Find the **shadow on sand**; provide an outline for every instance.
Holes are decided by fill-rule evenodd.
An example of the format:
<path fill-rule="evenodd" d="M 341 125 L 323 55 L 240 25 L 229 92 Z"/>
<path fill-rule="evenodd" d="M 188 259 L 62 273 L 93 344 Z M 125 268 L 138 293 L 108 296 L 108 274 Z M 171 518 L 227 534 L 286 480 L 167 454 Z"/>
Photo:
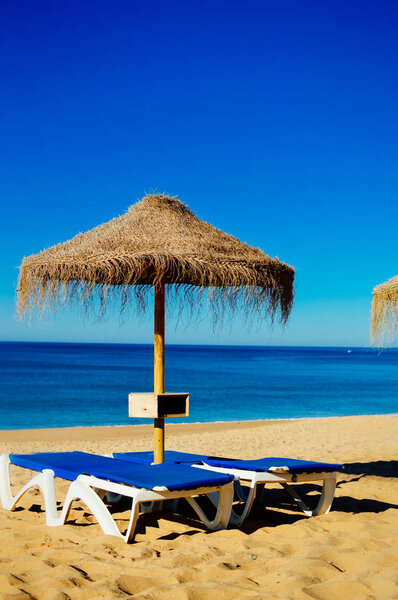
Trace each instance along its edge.
<path fill-rule="evenodd" d="M 398 477 L 398 460 L 393 460 L 391 461 L 377 461 L 361 463 L 362 462 L 348 463 L 344 464 L 344 473 L 352 475 L 388 477 L 389 478 Z"/>

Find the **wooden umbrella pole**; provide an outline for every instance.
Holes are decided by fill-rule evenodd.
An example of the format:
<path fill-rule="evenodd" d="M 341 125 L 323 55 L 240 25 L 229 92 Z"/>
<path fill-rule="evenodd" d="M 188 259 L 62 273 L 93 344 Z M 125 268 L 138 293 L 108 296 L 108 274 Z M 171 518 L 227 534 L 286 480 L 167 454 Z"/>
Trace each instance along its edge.
<path fill-rule="evenodd" d="M 159 394 L 164 393 L 165 389 L 164 382 L 164 364 L 165 324 L 165 285 L 163 281 L 155 286 L 155 299 L 154 322 L 154 393 Z M 165 440 L 164 431 L 165 427 L 164 418 L 154 418 L 154 463 L 157 464 L 164 462 L 164 452 Z"/>

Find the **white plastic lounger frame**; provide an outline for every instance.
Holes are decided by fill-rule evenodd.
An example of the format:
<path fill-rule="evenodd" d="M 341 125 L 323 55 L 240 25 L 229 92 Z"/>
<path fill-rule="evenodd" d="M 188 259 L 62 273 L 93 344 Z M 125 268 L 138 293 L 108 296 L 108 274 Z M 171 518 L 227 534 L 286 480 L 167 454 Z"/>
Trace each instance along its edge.
<path fill-rule="evenodd" d="M 290 472 L 287 468 L 281 467 L 276 467 L 272 468 L 267 472 L 262 472 L 230 468 L 215 467 L 205 464 L 195 465 L 195 467 L 234 475 L 235 479 L 234 483 L 235 487 L 235 491 L 240 501 L 245 503 L 241 514 L 239 514 L 233 509 L 231 510 L 230 523 L 239 526 L 242 524 L 248 515 L 256 498 L 263 501 L 263 492 L 265 484 L 270 483 L 278 483 L 287 491 L 296 503 L 307 516 L 311 517 L 329 513 L 333 501 L 336 485 L 336 472 L 302 473 L 295 474 Z M 290 484 L 297 483 L 318 482 L 322 482 L 322 489 L 318 503 L 314 509 L 309 508 L 296 490 L 296 486 Z M 249 485 L 249 490 L 247 495 L 242 487 L 241 482 Z M 214 504 L 216 500 L 213 495 L 208 495 Z"/>
<path fill-rule="evenodd" d="M 48 526 L 59 526 L 64 524 L 68 517 L 73 501 L 79 499 L 84 502 L 98 522 L 105 534 L 113 535 L 121 538 L 128 542 L 133 540 L 141 502 L 150 502 L 174 499 L 185 498 L 208 529 L 212 530 L 223 529 L 228 525 L 233 501 L 233 482 L 217 486 L 210 486 L 189 490 L 183 490 L 169 491 L 166 487 L 157 486 L 153 491 L 124 484 L 116 483 L 89 475 L 80 475 L 70 484 L 61 513 L 58 514 L 55 489 L 54 472 L 50 469 L 45 469 L 33 477 L 14 497 L 11 493 L 9 471 L 10 460 L 8 454 L 2 454 L 0 458 L 0 500 L 4 509 L 13 510 L 26 491 L 33 487 L 39 487 L 43 495 L 46 514 L 46 522 Z M 107 492 L 131 498 L 132 502 L 131 514 L 129 524 L 125 535 L 121 533 L 102 499 Z M 202 494 L 211 495 L 212 500 L 218 510 L 213 520 L 209 520 L 193 497 Z M 218 502 L 213 501 L 217 492 Z"/>

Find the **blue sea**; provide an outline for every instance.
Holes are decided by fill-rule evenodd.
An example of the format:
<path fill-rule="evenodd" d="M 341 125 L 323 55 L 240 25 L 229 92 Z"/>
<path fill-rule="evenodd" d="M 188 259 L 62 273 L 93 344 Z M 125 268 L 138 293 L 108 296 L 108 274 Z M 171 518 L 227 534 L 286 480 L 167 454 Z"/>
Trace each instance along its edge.
<path fill-rule="evenodd" d="M 166 346 L 166 392 L 190 392 L 190 418 L 173 420 L 196 422 L 297 418 L 327 416 L 398 413 L 398 348 L 381 351 L 368 348 L 185 346 Z M 16 343 L 2 342 L 0 346 L 0 429 L 14 429 L 104 425 L 140 424 L 151 422 L 128 418 L 128 392 L 153 391 L 153 349 L 152 345 L 32 343 Z"/>

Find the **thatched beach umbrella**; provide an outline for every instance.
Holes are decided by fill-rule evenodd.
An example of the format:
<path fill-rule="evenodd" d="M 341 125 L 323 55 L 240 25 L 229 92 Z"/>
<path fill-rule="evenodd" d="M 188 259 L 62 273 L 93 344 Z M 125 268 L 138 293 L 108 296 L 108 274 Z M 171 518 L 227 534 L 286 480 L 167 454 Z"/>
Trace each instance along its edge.
<path fill-rule="evenodd" d="M 103 314 L 114 300 L 119 300 L 121 311 L 130 304 L 139 310 L 145 309 L 148 292 L 155 288 L 154 393 L 164 393 L 164 326 L 165 288 L 183 308 L 187 302 L 193 311 L 204 299 L 216 318 L 224 308 L 233 312 L 242 308 L 246 317 L 278 316 L 282 322 L 286 321 L 292 307 L 294 268 L 268 256 L 261 251 L 246 244 L 199 219 L 177 199 L 162 195 L 149 195 L 133 206 L 124 214 L 70 240 L 24 259 L 21 266 L 18 288 L 18 310 L 21 317 L 33 312 L 59 308 L 63 304 L 76 303 L 86 309 L 93 308 Z M 162 462 L 164 450 L 164 419 L 155 419 L 155 462 Z"/>
<path fill-rule="evenodd" d="M 371 326 L 371 337 L 373 342 L 383 345 L 387 342 L 391 342 L 394 335 L 398 328 L 398 276 L 396 276 L 386 282 L 375 287 L 373 291 Z"/>

